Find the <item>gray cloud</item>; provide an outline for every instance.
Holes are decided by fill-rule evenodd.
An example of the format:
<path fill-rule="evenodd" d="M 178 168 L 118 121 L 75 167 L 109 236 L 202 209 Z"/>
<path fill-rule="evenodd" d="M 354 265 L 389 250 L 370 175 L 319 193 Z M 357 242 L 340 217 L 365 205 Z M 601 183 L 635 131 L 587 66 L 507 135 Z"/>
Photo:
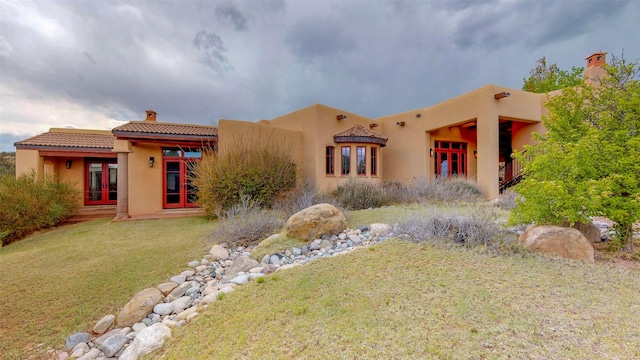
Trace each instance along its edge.
<path fill-rule="evenodd" d="M 186 1 L 59 2 L 48 1 L 0 3 L 0 75 L 0 132 L 25 137 L 58 125 L 107 129 L 110 120 L 144 119 L 144 110 L 153 109 L 159 113 L 158 121 L 211 124 L 222 118 L 253 120 L 272 118 L 316 102 L 374 117 L 431 105 L 489 83 L 519 88 L 537 59 L 544 56 L 564 69 L 583 65 L 583 59 L 594 51 L 620 52 L 624 48 L 627 59 L 640 58 L 635 34 L 640 32 L 636 17 L 640 10 L 640 2 L 593 1 L 576 3 L 563 1 L 428 2 L 394 1 L 358 2 L 236 2 Z"/>
<path fill-rule="evenodd" d="M 316 58 L 335 56 L 340 56 L 347 52 L 354 50 L 356 43 L 354 39 L 350 37 L 348 25 L 336 19 L 309 18 L 301 20 L 295 24 L 285 36 L 285 42 L 289 47 L 290 51 L 299 58 L 305 60 L 312 60 Z"/>
<path fill-rule="evenodd" d="M 247 20 L 234 4 L 230 3 L 217 5 L 215 11 L 216 17 L 220 20 L 226 23 L 234 26 L 237 31 L 244 31 L 248 30 Z"/>
<path fill-rule="evenodd" d="M 608 20 L 617 16 L 629 5 L 629 1 L 614 1 L 610 2 L 594 1 L 581 2 L 579 7 L 576 2 L 568 1 L 526 1 L 497 4 L 495 2 L 453 3 L 448 9 L 461 15 L 461 20 L 458 24 L 455 34 L 455 44 L 463 49 L 472 47 L 488 49 L 496 49 L 512 46 L 522 46 L 532 48 L 555 42 L 559 42 L 579 36 L 609 26 Z"/>
<path fill-rule="evenodd" d="M 202 52 L 202 62 L 208 66 L 215 70 L 220 70 L 227 61 L 226 57 L 222 54 L 226 51 L 222 38 L 218 35 L 214 33 L 209 33 L 201 29 L 195 36 L 192 44 Z"/>

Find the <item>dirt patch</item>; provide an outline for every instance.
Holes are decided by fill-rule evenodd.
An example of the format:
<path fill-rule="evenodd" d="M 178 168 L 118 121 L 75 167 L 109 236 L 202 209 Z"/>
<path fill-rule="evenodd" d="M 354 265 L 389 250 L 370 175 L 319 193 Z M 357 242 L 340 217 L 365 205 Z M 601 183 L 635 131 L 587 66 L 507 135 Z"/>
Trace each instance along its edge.
<path fill-rule="evenodd" d="M 634 238 L 636 251 L 632 254 L 627 253 L 613 249 L 611 244 L 607 242 L 593 244 L 595 252 L 594 255 L 596 262 L 603 263 L 612 266 L 630 268 L 628 269 L 640 270 L 640 249 L 639 238 Z"/>

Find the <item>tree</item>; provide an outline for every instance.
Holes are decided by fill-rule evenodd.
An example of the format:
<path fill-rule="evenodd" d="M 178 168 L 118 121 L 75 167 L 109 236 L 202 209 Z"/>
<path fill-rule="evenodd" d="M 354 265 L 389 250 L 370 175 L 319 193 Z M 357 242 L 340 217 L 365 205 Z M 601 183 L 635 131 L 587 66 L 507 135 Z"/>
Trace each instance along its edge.
<path fill-rule="evenodd" d="M 572 67 L 571 71 L 560 70 L 556 64 L 547 65 L 546 57 L 543 57 L 537 61 L 538 65 L 530 71 L 530 77 L 524 80 L 523 90 L 536 93 L 546 93 L 551 91 L 579 85 L 583 82 L 583 76 L 584 68 L 580 67 Z"/>
<path fill-rule="evenodd" d="M 0 152 L 0 176 L 5 175 L 15 176 L 15 152 Z"/>
<path fill-rule="evenodd" d="M 512 213 L 512 222 L 558 223 L 564 220 L 571 222 L 588 221 L 594 216 L 603 216 L 614 221 L 615 241 L 627 251 L 633 252 L 633 224 L 640 219 L 640 85 L 638 61 L 632 63 L 614 57 L 606 68 L 607 74 L 595 87 L 584 83 L 577 87 L 564 89 L 561 94 L 549 98 L 546 104 L 549 114 L 543 118 L 543 123 L 548 132 L 543 135 L 534 134 L 537 144 L 525 147 L 528 156 L 519 153 L 515 155 L 524 165 L 525 179 L 514 189 L 524 197 Z"/>

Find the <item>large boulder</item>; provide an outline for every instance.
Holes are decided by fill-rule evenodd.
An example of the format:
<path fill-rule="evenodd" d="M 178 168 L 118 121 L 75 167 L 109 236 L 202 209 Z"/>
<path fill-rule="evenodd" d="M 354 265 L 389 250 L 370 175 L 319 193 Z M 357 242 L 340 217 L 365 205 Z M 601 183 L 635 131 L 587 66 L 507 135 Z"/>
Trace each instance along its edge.
<path fill-rule="evenodd" d="M 572 227 L 567 221 L 560 223 L 560 226 L 567 227 L 571 227 L 576 229 L 582 233 L 587 239 L 593 243 L 597 243 L 602 241 L 601 231 L 597 226 L 590 222 L 589 223 L 575 222 Z"/>
<path fill-rule="evenodd" d="M 220 245 L 214 245 L 210 250 L 210 254 L 214 260 L 225 260 L 229 258 L 229 251 Z"/>
<path fill-rule="evenodd" d="M 136 360 L 142 356 L 156 350 L 161 348 L 164 344 L 165 339 L 171 336 L 171 332 L 170 328 L 163 324 L 159 323 L 155 323 L 139 332 L 129 347 L 127 347 L 119 358 L 119 360 Z"/>
<path fill-rule="evenodd" d="M 252 258 L 248 256 L 238 256 L 225 271 L 225 276 L 227 279 L 231 279 L 235 277 L 239 272 L 247 272 L 251 269 L 260 265 L 258 262 Z"/>
<path fill-rule="evenodd" d="M 344 214 L 338 209 L 332 205 L 324 203 L 306 208 L 291 216 L 288 220 L 286 225 L 286 229 L 288 236 L 307 241 L 312 241 L 319 238 L 323 235 L 337 235 L 347 228 L 347 220 Z"/>
<path fill-rule="evenodd" d="M 116 324 L 120 327 L 129 327 L 140 321 L 153 311 L 154 306 L 164 300 L 164 296 L 161 291 L 155 288 L 149 288 L 139 292 L 125 305 L 116 318 Z"/>
<path fill-rule="evenodd" d="M 555 226 L 530 226 L 519 238 L 519 243 L 523 246 L 537 252 L 558 256 L 566 258 L 576 259 L 588 262 L 595 262 L 593 246 L 581 232 L 574 228 Z"/>

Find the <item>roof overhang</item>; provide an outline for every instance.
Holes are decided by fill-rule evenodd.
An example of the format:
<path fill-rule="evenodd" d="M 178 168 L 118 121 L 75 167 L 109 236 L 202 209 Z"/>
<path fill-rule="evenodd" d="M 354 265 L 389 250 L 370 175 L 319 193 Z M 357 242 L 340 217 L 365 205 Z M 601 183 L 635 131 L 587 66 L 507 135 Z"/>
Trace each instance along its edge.
<path fill-rule="evenodd" d="M 118 140 L 129 140 L 132 144 L 139 143 L 149 143 L 169 145 L 176 145 L 194 147 L 198 147 L 216 145 L 217 143 L 217 136 L 184 135 L 164 134 L 154 134 L 138 132 L 130 132 L 114 131 L 113 133 Z"/>
<path fill-rule="evenodd" d="M 385 147 L 387 140 L 383 138 L 376 137 L 354 136 L 353 137 L 349 136 L 350 137 L 334 137 L 334 143 L 361 143 L 378 144 L 382 146 L 380 147 Z"/>
<path fill-rule="evenodd" d="M 90 148 L 68 147 L 38 146 L 36 145 L 17 145 L 15 149 L 38 150 L 40 156 L 45 157 L 83 157 L 106 158 L 114 158 L 118 155 L 109 148 Z"/>

